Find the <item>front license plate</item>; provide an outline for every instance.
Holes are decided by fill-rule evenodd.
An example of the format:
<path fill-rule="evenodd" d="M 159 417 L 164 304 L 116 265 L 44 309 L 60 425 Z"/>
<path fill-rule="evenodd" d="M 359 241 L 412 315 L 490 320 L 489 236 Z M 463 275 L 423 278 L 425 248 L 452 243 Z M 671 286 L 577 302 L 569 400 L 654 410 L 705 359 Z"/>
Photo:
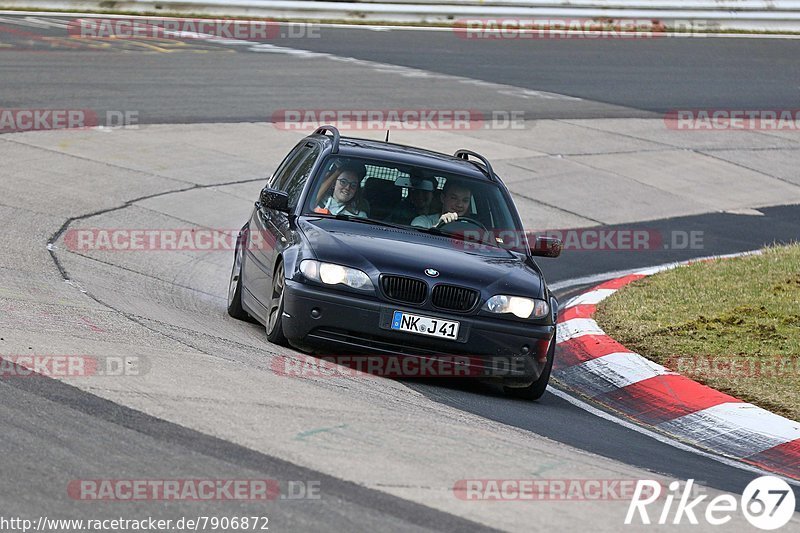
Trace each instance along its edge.
<path fill-rule="evenodd" d="M 459 322 L 417 315 L 400 311 L 394 311 L 390 329 L 443 338 L 451 340 L 456 340 L 458 336 L 459 326 Z"/>

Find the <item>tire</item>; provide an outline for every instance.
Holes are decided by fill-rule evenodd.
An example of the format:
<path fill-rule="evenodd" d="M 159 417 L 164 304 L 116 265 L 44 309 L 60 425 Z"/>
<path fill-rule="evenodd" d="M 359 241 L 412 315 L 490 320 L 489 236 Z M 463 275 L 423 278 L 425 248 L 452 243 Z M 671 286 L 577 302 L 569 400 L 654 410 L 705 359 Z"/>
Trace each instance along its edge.
<path fill-rule="evenodd" d="M 284 307 L 285 283 L 284 266 L 282 260 L 275 271 L 273 278 L 272 291 L 270 303 L 266 320 L 266 329 L 267 339 L 273 343 L 282 346 L 287 346 L 288 342 L 283 332 L 282 318 Z"/>
<path fill-rule="evenodd" d="M 242 272 L 243 250 L 242 241 L 246 239 L 246 233 L 240 232 L 235 248 L 234 260 L 231 273 L 228 290 L 227 307 L 227 311 L 230 316 L 237 319 L 251 321 L 249 314 L 243 308 L 241 304 L 242 284 L 241 276 Z"/>
<path fill-rule="evenodd" d="M 510 397 L 531 401 L 535 401 L 541 398 L 545 391 L 548 384 L 552 368 L 555 351 L 556 338 L 555 331 L 547 356 L 547 361 L 540 377 L 529 386 L 520 388 L 504 387 L 504 392 Z"/>

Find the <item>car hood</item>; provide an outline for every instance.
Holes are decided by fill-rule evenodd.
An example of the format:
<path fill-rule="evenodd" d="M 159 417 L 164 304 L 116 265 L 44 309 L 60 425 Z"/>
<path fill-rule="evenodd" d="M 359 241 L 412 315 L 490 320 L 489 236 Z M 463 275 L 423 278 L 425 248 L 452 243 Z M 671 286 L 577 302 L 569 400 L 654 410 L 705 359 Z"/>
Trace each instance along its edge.
<path fill-rule="evenodd" d="M 523 257 L 503 249 L 487 246 L 478 246 L 456 239 L 428 234 L 416 231 L 369 225 L 356 222 L 324 218 L 301 219 L 299 225 L 315 257 L 320 260 L 355 267 L 367 272 L 375 283 L 380 274 L 402 275 L 427 280 L 431 283 L 447 283 L 475 288 L 493 294 L 502 293 L 543 297 L 543 285 L 540 273 L 528 265 Z M 426 269 L 434 269 L 440 273 L 436 278 L 425 275 Z"/>

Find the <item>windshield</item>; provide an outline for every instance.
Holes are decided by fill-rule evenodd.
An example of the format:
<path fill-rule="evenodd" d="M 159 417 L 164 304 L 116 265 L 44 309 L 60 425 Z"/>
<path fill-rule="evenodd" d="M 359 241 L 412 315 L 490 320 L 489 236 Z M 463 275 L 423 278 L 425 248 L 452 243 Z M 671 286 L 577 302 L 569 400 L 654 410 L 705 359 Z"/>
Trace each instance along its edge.
<path fill-rule="evenodd" d="M 348 218 L 357 223 L 360 219 L 366 222 L 371 220 L 426 232 L 433 232 L 501 247 L 514 248 L 520 244 L 516 240 L 522 233 L 512 214 L 514 207 L 507 202 L 500 187 L 493 183 L 428 168 L 404 165 L 378 160 L 329 156 L 326 160 L 312 185 L 303 213 Z"/>

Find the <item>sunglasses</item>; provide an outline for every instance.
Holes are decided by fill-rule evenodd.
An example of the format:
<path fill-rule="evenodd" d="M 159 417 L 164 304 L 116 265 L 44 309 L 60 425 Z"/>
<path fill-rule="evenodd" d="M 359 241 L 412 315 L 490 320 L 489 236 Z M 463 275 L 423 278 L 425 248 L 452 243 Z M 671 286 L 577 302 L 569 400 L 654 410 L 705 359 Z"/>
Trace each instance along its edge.
<path fill-rule="evenodd" d="M 347 188 L 354 189 L 358 188 L 359 184 L 358 182 L 351 181 L 343 178 L 339 178 L 336 180 L 342 189 Z"/>

